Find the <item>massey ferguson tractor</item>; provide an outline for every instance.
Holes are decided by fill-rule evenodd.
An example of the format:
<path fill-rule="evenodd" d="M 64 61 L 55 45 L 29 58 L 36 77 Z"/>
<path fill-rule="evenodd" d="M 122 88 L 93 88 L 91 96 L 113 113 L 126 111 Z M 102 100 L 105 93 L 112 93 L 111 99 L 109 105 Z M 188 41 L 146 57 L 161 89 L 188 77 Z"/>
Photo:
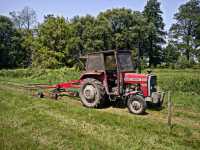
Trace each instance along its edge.
<path fill-rule="evenodd" d="M 88 54 L 86 58 L 86 71 L 81 75 L 80 80 L 80 88 L 79 95 L 81 99 L 82 104 L 86 107 L 90 108 L 94 108 L 103 106 L 107 101 L 115 101 L 119 100 L 124 102 L 127 106 L 130 112 L 136 114 L 140 114 L 144 113 L 147 106 L 146 102 L 150 101 L 154 103 L 158 106 L 161 106 L 164 98 L 164 92 L 158 92 L 156 88 L 156 76 L 149 73 L 147 74 L 141 74 L 135 73 L 131 57 L 131 51 L 119 50 L 117 51 L 105 51 L 94 53 Z"/>
<path fill-rule="evenodd" d="M 151 102 L 158 106 L 162 105 L 164 97 L 164 92 L 157 91 L 156 84 L 156 76 L 150 73 L 144 74 L 135 73 L 132 60 L 130 51 L 120 50 L 116 51 L 110 50 L 106 51 L 91 53 L 84 57 L 86 59 L 85 70 L 82 74 L 79 80 L 75 80 L 64 83 L 60 83 L 56 85 L 48 87 L 54 89 L 52 94 L 54 98 L 56 98 L 64 93 L 68 95 L 77 96 L 76 90 L 78 91 L 82 103 L 85 107 L 92 108 L 98 108 L 103 106 L 107 103 L 113 101 L 120 101 L 126 105 L 131 113 L 136 114 L 140 114 L 144 113 L 147 106 L 147 102 Z M 43 96 L 43 94 L 40 93 L 40 96 Z"/>

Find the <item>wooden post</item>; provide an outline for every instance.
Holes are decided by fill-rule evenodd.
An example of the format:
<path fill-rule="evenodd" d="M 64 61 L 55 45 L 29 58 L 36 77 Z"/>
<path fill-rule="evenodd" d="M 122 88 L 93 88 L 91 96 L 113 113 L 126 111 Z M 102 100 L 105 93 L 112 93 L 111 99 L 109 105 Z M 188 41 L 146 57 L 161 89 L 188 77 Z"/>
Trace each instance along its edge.
<path fill-rule="evenodd" d="M 172 125 L 172 102 L 171 97 L 171 93 L 169 90 L 168 95 L 168 125 L 171 129 Z"/>

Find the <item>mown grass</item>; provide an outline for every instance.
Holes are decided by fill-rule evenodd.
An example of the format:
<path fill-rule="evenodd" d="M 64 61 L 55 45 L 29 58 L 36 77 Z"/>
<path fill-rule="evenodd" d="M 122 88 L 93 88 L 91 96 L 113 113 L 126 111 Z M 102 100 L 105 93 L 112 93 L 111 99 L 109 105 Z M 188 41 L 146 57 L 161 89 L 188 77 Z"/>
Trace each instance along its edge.
<path fill-rule="evenodd" d="M 158 75 L 158 82 L 160 87 L 164 89 L 173 91 L 173 101 L 174 105 L 172 122 L 173 126 L 171 131 L 167 125 L 167 103 L 164 104 L 164 108 L 160 111 L 152 109 L 148 109 L 146 115 L 140 116 L 133 115 L 128 113 L 127 109 L 111 108 L 102 109 L 98 110 L 94 109 L 85 109 L 79 102 L 74 99 L 66 97 L 59 101 L 55 101 L 48 99 L 39 99 L 28 94 L 27 91 L 13 87 L 9 82 L 16 82 L 21 84 L 36 83 L 48 83 L 51 79 L 52 84 L 73 79 L 77 79 L 80 73 L 72 69 L 64 68 L 60 70 L 42 70 L 37 71 L 24 69 L 16 70 L 6 70 L 0 71 L 0 149 L 87 149 L 148 149 L 195 149 L 199 149 L 200 145 L 200 95 L 194 89 L 194 92 L 186 91 L 179 87 L 180 85 L 173 90 L 174 81 L 180 82 L 183 77 L 191 77 L 195 76 L 195 80 L 200 78 L 196 76 L 200 71 L 194 70 L 157 70 L 153 71 Z M 191 83 L 187 88 L 193 88 Z M 178 81 L 175 79 L 179 77 Z"/>
<path fill-rule="evenodd" d="M 6 87 L 0 86 L 0 92 L 1 102 L 0 109 L 0 119 L 1 117 L 0 130 L 0 143 L 1 149 L 198 149 L 200 142 L 199 128 L 187 127 L 181 124 L 175 124 L 171 132 L 164 122 L 160 121 L 158 117 L 155 122 L 154 118 L 149 113 L 148 117 L 144 116 L 137 116 L 128 114 L 126 115 L 119 113 L 114 113 L 107 111 L 101 110 L 87 109 L 76 103 L 71 99 L 67 98 L 62 101 L 54 101 L 46 99 L 43 100 L 26 95 L 23 91 L 16 90 L 11 87 Z"/>

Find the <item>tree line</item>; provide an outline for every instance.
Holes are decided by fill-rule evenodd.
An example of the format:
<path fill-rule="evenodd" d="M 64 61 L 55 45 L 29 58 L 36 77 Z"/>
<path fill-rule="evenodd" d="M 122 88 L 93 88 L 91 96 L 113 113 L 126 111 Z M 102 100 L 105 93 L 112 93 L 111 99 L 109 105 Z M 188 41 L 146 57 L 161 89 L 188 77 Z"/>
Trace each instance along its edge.
<path fill-rule="evenodd" d="M 32 67 L 49 68 L 58 68 L 63 66 L 74 67 L 72 66 L 80 67 L 81 61 L 80 63 L 79 57 L 90 52 L 115 49 L 127 50 L 131 50 L 132 52 L 135 63 L 140 63 L 144 66 L 149 67 L 164 66 L 169 67 L 170 66 L 190 67 L 195 64 L 199 64 L 200 60 L 200 0 L 191 0 L 179 7 L 178 11 L 174 16 L 176 22 L 171 27 L 169 31 L 164 30 L 165 25 L 162 16 L 163 13 L 160 7 L 161 3 L 156 0 L 149 0 L 144 8 L 143 12 L 135 11 L 130 9 L 124 8 L 109 9 L 104 12 L 100 12 L 96 17 L 90 15 L 82 16 L 76 16 L 71 19 L 52 15 L 46 15 L 43 22 L 39 24 L 36 19 L 36 12 L 32 9 L 26 6 L 21 12 L 10 12 L 10 17 L 0 16 L 0 68 Z M 138 57 L 141 58 L 141 62 L 136 61 Z"/>

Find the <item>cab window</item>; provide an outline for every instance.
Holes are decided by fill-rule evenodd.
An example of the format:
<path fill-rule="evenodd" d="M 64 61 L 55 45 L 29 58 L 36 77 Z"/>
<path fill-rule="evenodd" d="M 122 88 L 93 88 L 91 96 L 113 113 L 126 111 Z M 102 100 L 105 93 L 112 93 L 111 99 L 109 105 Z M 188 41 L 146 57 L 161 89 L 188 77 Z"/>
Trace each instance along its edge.
<path fill-rule="evenodd" d="M 105 55 L 105 69 L 108 70 L 117 70 L 116 60 L 114 54 L 110 55 Z"/>

